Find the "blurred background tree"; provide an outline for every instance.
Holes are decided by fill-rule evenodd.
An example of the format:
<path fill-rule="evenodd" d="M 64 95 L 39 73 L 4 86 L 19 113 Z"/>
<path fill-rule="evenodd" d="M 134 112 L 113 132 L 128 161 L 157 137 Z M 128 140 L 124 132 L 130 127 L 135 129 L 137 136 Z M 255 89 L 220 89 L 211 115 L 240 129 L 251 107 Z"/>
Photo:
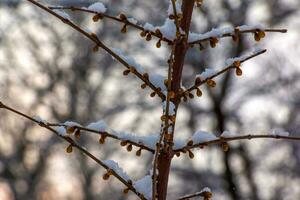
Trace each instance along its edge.
<path fill-rule="evenodd" d="M 40 115 L 51 121 L 62 122 L 69 120 L 74 120 L 82 124 L 103 119 L 114 129 L 143 134 L 159 132 L 161 109 L 160 102 L 151 100 L 146 92 L 136 89 L 139 85 L 138 81 L 122 77 L 122 68 L 108 55 L 103 52 L 92 54 L 92 45 L 86 39 L 26 2 L 15 0 L 0 0 L 0 77 L 1 99 L 33 115 Z M 184 138 L 200 129 L 214 132 L 218 134 L 228 129 L 241 133 L 263 132 L 275 127 L 282 127 L 296 135 L 299 129 L 300 81 L 299 59 L 300 48 L 295 41 L 300 40 L 300 2 L 296 0 L 213 0 L 205 1 L 203 7 L 195 11 L 192 28 L 195 32 L 205 32 L 215 27 L 225 26 L 252 25 L 261 23 L 271 28 L 286 28 L 290 31 L 286 35 L 272 34 L 259 45 L 268 48 L 268 53 L 245 64 L 243 78 L 237 78 L 230 72 L 218 80 L 218 87 L 214 89 L 206 88 L 203 98 L 192 100 L 180 109 L 177 127 L 178 137 Z M 81 154 L 66 155 L 61 153 L 64 146 L 58 139 L 28 122 L 23 121 L 0 110 L 0 199 L 133 199 L 133 196 L 124 197 L 121 191 L 122 187 L 113 180 L 106 182 L 101 180 L 101 169 Z M 180 195 L 197 191 L 205 185 L 213 189 L 215 199 L 230 200 L 242 199 L 257 200 L 289 200 L 300 199 L 300 144 L 284 141 L 257 140 L 231 143 L 230 152 L 224 153 L 218 146 L 195 151 L 195 160 L 182 157 L 175 159 L 170 180 L 169 199 L 174 199 Z M 167 59 L 168 54 L 166 48 L 156 49 L 154 42 L 145 43 L 134 29 L 125 35 L 120 33 L 121 25 L 104 20 L 100 23 L 92 23 L 91 16 L 78 13 L 70 13 L 73 19 L 82 26 L 97 32 L 106 44 L 122 49 L 150 70 L 166 72 L 163 61 Z M 183 85 L 189 85 L 195 74 L 203 71 L 206 66 L 219 66 L 229 57 L 234 57 L 251 48 L 254 40 L 249 36 L 241 36 L 242 41 L 234 46 L 229 39 L 222 40 L 218 48 L 201 51 L 194 49 L 187 54 Z M 118 147 L 118 143 L 110 140 L 108 145 L 100 146 L 96 137 L 90 135 L 79 140 L 85 146 L 89 146 L 95 154 L 105 158 L 109 157 L 118 161 L 133 178 L 138 178 L 147 171 L 141 163 L 151 163 L 152 157 L 147 153 L 138 159 Z M 162 24 L 165 17 L 168 1 L 146 1 L 129 0 L 125 1 L 102 1 L 109 7 L 109 12 L 116 15 L 122 12 L 132 15 L 142 23 L 148 21 L 154 24 Z M 87 6 L 94 1 L 53 0 L 44 2 L 57 5 L 66 5 Z"/>

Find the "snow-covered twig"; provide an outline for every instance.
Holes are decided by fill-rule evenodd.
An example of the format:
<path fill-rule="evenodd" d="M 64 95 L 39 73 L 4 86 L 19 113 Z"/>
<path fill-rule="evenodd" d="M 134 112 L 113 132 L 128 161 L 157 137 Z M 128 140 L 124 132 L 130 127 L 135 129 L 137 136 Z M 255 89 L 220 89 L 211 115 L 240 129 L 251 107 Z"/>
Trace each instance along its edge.
<path fill-rule="evenodd" d="M 199 192 L 198 192 L 191 194 L 186 195 L 179 198 L 176 200 L 188 200 L 192 198 L 199 197 L 199 196 L 204 197 L 204 200 L 208 200 L 212 197 L 212 193 L 210 189 L 211 188 L 206 187 L 204 188 Z"/>
<path fill-rule="evenodd" d="M 128 189 L 135 193 L 140 199 L 145 200 L 145 198 L 143 194 L 139 193 L 133 185 L 133 181 L 129 179 L 129 177 L 124 173 L 123 172 L 120 167 L 116 167 L 117 165 L 110 162 L 103 161 L 99 159 L 83 147 L 77 143 L 70 137 L 69 138 L 67 134 L 65 129 L 65 131 L 61 130 L 61 126 L 57 129 L 53 128 L 43 121 L 36 117 L 32 117 L 4 104 L 0 100 L 0 109 L 4 109 L 23 117 L 31 121 L 36 123 L 42 127 L 50 131 L 62 139 L 69 143 L 67 150 L 68 153 L 72 152 L 73 147 L 77 149 L 84 154 L 93 160 L 98 164 L 107 170 L 106 176 L 107 175 L 108 176 L 112 175 L 125 185 Z"/>
<path fill-rule="evenodd" d="M 67 18 L 64 17 L 40 3 L 34 0 L 26 0 L 28 1 L 40 8 L 51 14 L 59 19 L 63 22 L 71 27 L 92 41 L 99 47 L 103 49 L 118 61 L 125 67 L 130 71 L 126 74 L 130 73 L 129 72 L 133 74 L 140 79 L 148 86 L 154 91 L 154 95 L 157 94 L 160 98 L 164 100 L 166 96 L 162 93 L 161 88 L 157 88 L 149 79 L 149 75 L 147 74 L 142 74 L 137 71 L 134 66 L 132 66 L 122 58 L 115 52 L 113 51 L 105 45 L 100 41 L 96 34 L 91 33 L 93 34 L 87 32 Z"/>
<path fill-rule="evenodd" d="M 88 9 L 89 8 L 81 8 L 70 6 L 71 7 L 55 6 L 50 6 L 47 8 L 54 10 L 64 10 L 79 11 L 94 14 L 104 18 L 110 19 L 123 24 L 126 26 L 128 26 L 132 27 L 141 31 L 145 31 L 145 29 L 143 26 L 139 25 L 138 24 L 136 20 L 133 19 L 135 18 L 127 18 L 126 15 L 124 14 L 123 13 L 116 17 L 105 13 L 100 13 L 96 11 Z M 160 34 L 154 31 L 149 31 L 149 32 L 151 35 L 156 37 L 162 41 L 166 42 L 167 44 L 171 44 L 174 42 L 160 35 L 162 34 Z M 125 16 L 126 18 L 122 18 L 119 16 Z"/>
<path fill-rule="evenodd" d="M 199 90 L 199 88 L 198 87 L 205 83 L 211 84 L 209 83 L 212 82 L 215 84 L 212 80 L 218 76 L 230 70 L 231 69 L 235 69 L 239 70 L 236 72 L 240 72 L 240 64 L 246 61 L 262 54 L 266 52 L 268 50 L 264 49 L 260 49 L 262 50 L 256 50 L 248 55 L 245 55 L 240 57 L 228 59 L 226 63 L 227 64 L 222 70 L 218 71 L 216 71 L 206 72 L 202 74 L 202 80 L 201 77 L 201 73 L 197 78 L 196 76 L 195 84 L 189 88 L 183 91 L 179 94 L 178 94 L 177 98 L 181 98 L 183 97 L 187 98 L 193 90 Z"/>
<path fill-rule="evenodd" d="M 122 132 L 120 132 L 114 131 L 110 132 L 106 130 L 98 130 L 90 126 L 85 127 L 78 125 L 70 125 L 66 123 L 46 123 L 51 127 L 58 127 L 62 126 L 66 128 L 67 131 L 69 129 L 74 131 L 69 134 L 76 134 L 76 130 L 80 130 L 81 132 L 79 133 L 82 133 L 82 131 L 87 132 L 98 134 L 101 136 L 99 141 L 101 144 L 104 143 L 106 138 L 110 138 L 121 141 L 121 143 L 120 144 L 125 146 L 132 145 L 138 147 L 142 150 L 145 150 L 154 153 L 155 144 L 158 139 L 158 135 L 143 136 L 139 136 Z"/>
<path fill-rule="evenodd" d="M 181 148 L 174 149 L 174 153 L 184 152 L 182 153 L 184 153 L 192 149 L 198 148 L 202 148 L 209 145 L 216 144 L 226 143 L 226 142 L 242 140 L 247 140 L 263 138 L 266 139 L 280 139 L 296 141 L 300 141 L 300 137 L 291 136 L 287 136 L 287 135 L 284 131 L 284 134 L 273 134 L 275 133 L 269 134 L 251 134 L 235 136 L 225 137 L 217 137 L 212 134 L 209 134 L 213 136 L 211 137 L 206 137 L 205 135 L 196 142 L 190 139 L 186 144 L 184 147 L 179 147 Z"/>
<path fill-rule="evenodd" d="M 261 26 L 248 26 L 245 25 L 233 28 L 213 29 L 211 31 L 201 34 L 190 33 L 189 36 L 189 45 L 192 46 L 196 44 L 201 44 L 202 42 L 211 41 L 212 38 L 217 38 L 232 37 L 234 41 L 238 40 L 238 39 L 241 34 L 247 33 L 251 33 L 256 34 L 260 33 L 267 32 L 271 32 L 286 33 L 288 29 L 276 29 L 264 28 Z"/>

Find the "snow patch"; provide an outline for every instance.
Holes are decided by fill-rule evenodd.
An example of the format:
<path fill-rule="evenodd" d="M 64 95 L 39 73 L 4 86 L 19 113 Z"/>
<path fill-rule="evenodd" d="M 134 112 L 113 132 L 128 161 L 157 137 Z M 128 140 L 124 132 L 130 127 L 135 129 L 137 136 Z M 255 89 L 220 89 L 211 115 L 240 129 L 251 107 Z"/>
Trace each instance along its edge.
<path fill-rule="evenodd" d="M 91 4 L 88 8 L 89 10 L 100 13 L 105 13 L 107 9 L 104 4 L 100 2 L 98 2 Z"/>
<path fill-rule="evenodd" d="M 135 181 L 133 184 L 133 185 L 139 193 L 143 194 L 146 199 L 151 199 L 152 197 L 152 179 L 150 175 L 148 175 L 144 177 L 139 180 Z"/>
<path fill-rule="evenodd" d="M 108 128 L 106 123 L 102 120 L 99 121 L 91 123 L 87 126 L 88 129 L 92 129 L 100 132 L 105 132 L 107 129 Z"/>
<path fill-rule="evenodd" d="M 118 164 L 118 163 L 112 160 L 106 160 L 102 162 L 106 165 L 121 177 L 125 180 L 128 181 L 130 180 L 130 178 L 127 174 Z"/>

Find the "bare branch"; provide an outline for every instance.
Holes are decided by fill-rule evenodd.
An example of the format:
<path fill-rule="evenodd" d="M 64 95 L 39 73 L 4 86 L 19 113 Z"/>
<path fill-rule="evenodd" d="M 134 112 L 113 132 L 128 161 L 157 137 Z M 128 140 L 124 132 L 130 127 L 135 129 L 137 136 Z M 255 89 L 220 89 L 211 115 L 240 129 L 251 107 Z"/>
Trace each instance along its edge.
<path fill-rule="evenodd" d="M 63 139 L 68 142 L 71 146 L 76 148 L 84 154 L 93 160 L 98 164 L 104 168 L 109 172 L 109 175 L 111 175 L 115 177 L 122 183 L 130 190 L 136 194 L 140 199 L 145 200 L 144 196 L 136 190 L 132 184 L 132 180 L 126 180 L 119 174 L 113 169 L 112 169 L 102 161 L 96 157 L 83 147 L 78 144 L 71 138 L 67 136 L 63 136 L 50 126 L 45 123 L 39 121 L 28 115 L 23 113 L 0 102 L 0 108 L 7 110 L 25 118 L 33 122 L 50 131 L 62 139 Z"/>
<path fill-rule="evenodd" d="M 47 7 L 34 0 L 26 0 L 28 1 L 42 9 L 51 14 L 62 21 L 63 22 L 71 27 L 92 41 L 98 46 L 103 49 L 117 60 L 124 66 L 133 74 L 140 79 L 154 91 L 161 99 L 165 99 L 165 95 L 161 92 L 161 88 L 157 88 L 153 83 L 152 84 L 148 78 L 148 75 L 144 75 L 140 73 L 132 66 L 131 66 L 123 59 L 113 51 L 101 42 L 98 37 L 94 34 L 91 34 L 87 32 L 77 25 L 68 19 L 66 19 Z"/>

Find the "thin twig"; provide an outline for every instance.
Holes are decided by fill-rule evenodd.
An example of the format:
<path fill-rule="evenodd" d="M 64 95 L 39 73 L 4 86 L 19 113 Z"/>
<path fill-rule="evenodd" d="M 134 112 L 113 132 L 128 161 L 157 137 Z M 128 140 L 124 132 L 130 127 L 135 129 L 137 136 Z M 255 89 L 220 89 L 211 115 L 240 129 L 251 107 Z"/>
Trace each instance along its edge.
<path fill-rule="evenodd" d="M 136 190 L 132 184 L 132 180 L 128 180 L 128 181 L 123 178 L 116 172 L 107 165 L 102 161 L 96 157 L 83 147 L 76 143 L 72 138 L 60 135 L 57 131 L 45 123 L 42 122 L 37 120 L 32 117 L 4 104 L 0 101 L 0 109 L 4 109 L 14 113 L 27 119 L 33 122 L 50 131 L 62 139 L 66 141 L 71 145 L 93 160 L 98 164 L 107 170 L 109 170 L 114 177 L 115 177 L 129 189 L 137 195 L 140 199 L 145 200 L 144 196 Z"/>
<path fill-rule="evenodd" d="M 200 191 L 202 192 L 199 192 L 191 194 L 186 195 L 178 198 L 177 200 L 190 200 L 190 198 L 193 198 L 201 196 L 202 198 L 205 194 L 205 191 Z"/>
<path fill-rule="evenodd" d="M 70 6 L 66 7 L 62 6 L 48 6 L 49 9 L 56 10 L 64 10 L 79 11 L 94 14 L 98 14 L 104 17 L 105 18 L 113 20 L 117 22 L 123 23 L 139 30 L 143 31 L 145 30 L 142 26 L 129 22 L 131 21 L 125 20 L 125 21 L 117 17 L 110 15 L 109 15 L 105 13 L 101 13 L 91 10 L 90 10 L 86 8 L 81 8 Z M 169 43 L 167 44 L 171 44 L 174 42 L 166 38 L 161 38 L 161 35 L 160 35 L 153 31 L 149 31 L 150 34 L 162 40 L 163 41 Z"/>
<path fill-rule="evenodd" d="M 71 21 L 61 16 L 52 10 L 45 6 L 34 0 L 26 0 L 28 1 L 42 9 L 56 17 L 66 24 L 68 25 L 83 35 L 92 41 L 98 46 L 103 49 L 117 60 L 128 69 L 129 69 L 133 66 L 131 66 L 123 59 L 109 48 L 101 42 L 97 36 L 95 35 L 90 34 L 77 25 Z M 157 88 L 149 79 L 145 77 L 136 70 L 130 72 L 140 79 L 152 89 L 160 98 L 164 100 L 165 99 L 165 95 L 161 92 L 161 89 Z"/>
<path fill-rule="evenodd" d="M 290 136 L 271 135 L 263 134 L 256 135 L 250 134 L 247 135 L 244 135 L 232 137 L 221 137 L 214 140 L 209 140 L 211 141 L 196 143 L 198 144 L 187 145 L 181 148 L 175 149 L 174 150 L 175 154 L 177 152 L 184 152 L 195 148 L 207 146 L 213 144 L 218 144 L 226 142 L 241 140 L 248 140 L 262 138 L 268 139 L 266 138 L 273 139 L 282 139 L 296 141 L 300 141 L 300 137 Z"/>
<path fill-rule="evenodd" d="M 196 89 L 203 84 L 207 82 L 207 81 L 217 77 L 218 76 L 230 70 L 231 69 L 235 69 L 236 67 L 233 62 L 233 64 L 225 66 L 223 69 L 214 74 L 199 82 L 194 84 L 194 85 L 189 88 L 185 90 L 181 93 L 177 95 L 177 98 L 181 98 L 184 94 L 189 93 L 194 90 Z M 256 53 L 241 60 L 240 61 L 239 59 L 240 63 L 242 63 L 253 58 L 262 54 L 266 52 L 268 50 L 264 49 Z"/>

